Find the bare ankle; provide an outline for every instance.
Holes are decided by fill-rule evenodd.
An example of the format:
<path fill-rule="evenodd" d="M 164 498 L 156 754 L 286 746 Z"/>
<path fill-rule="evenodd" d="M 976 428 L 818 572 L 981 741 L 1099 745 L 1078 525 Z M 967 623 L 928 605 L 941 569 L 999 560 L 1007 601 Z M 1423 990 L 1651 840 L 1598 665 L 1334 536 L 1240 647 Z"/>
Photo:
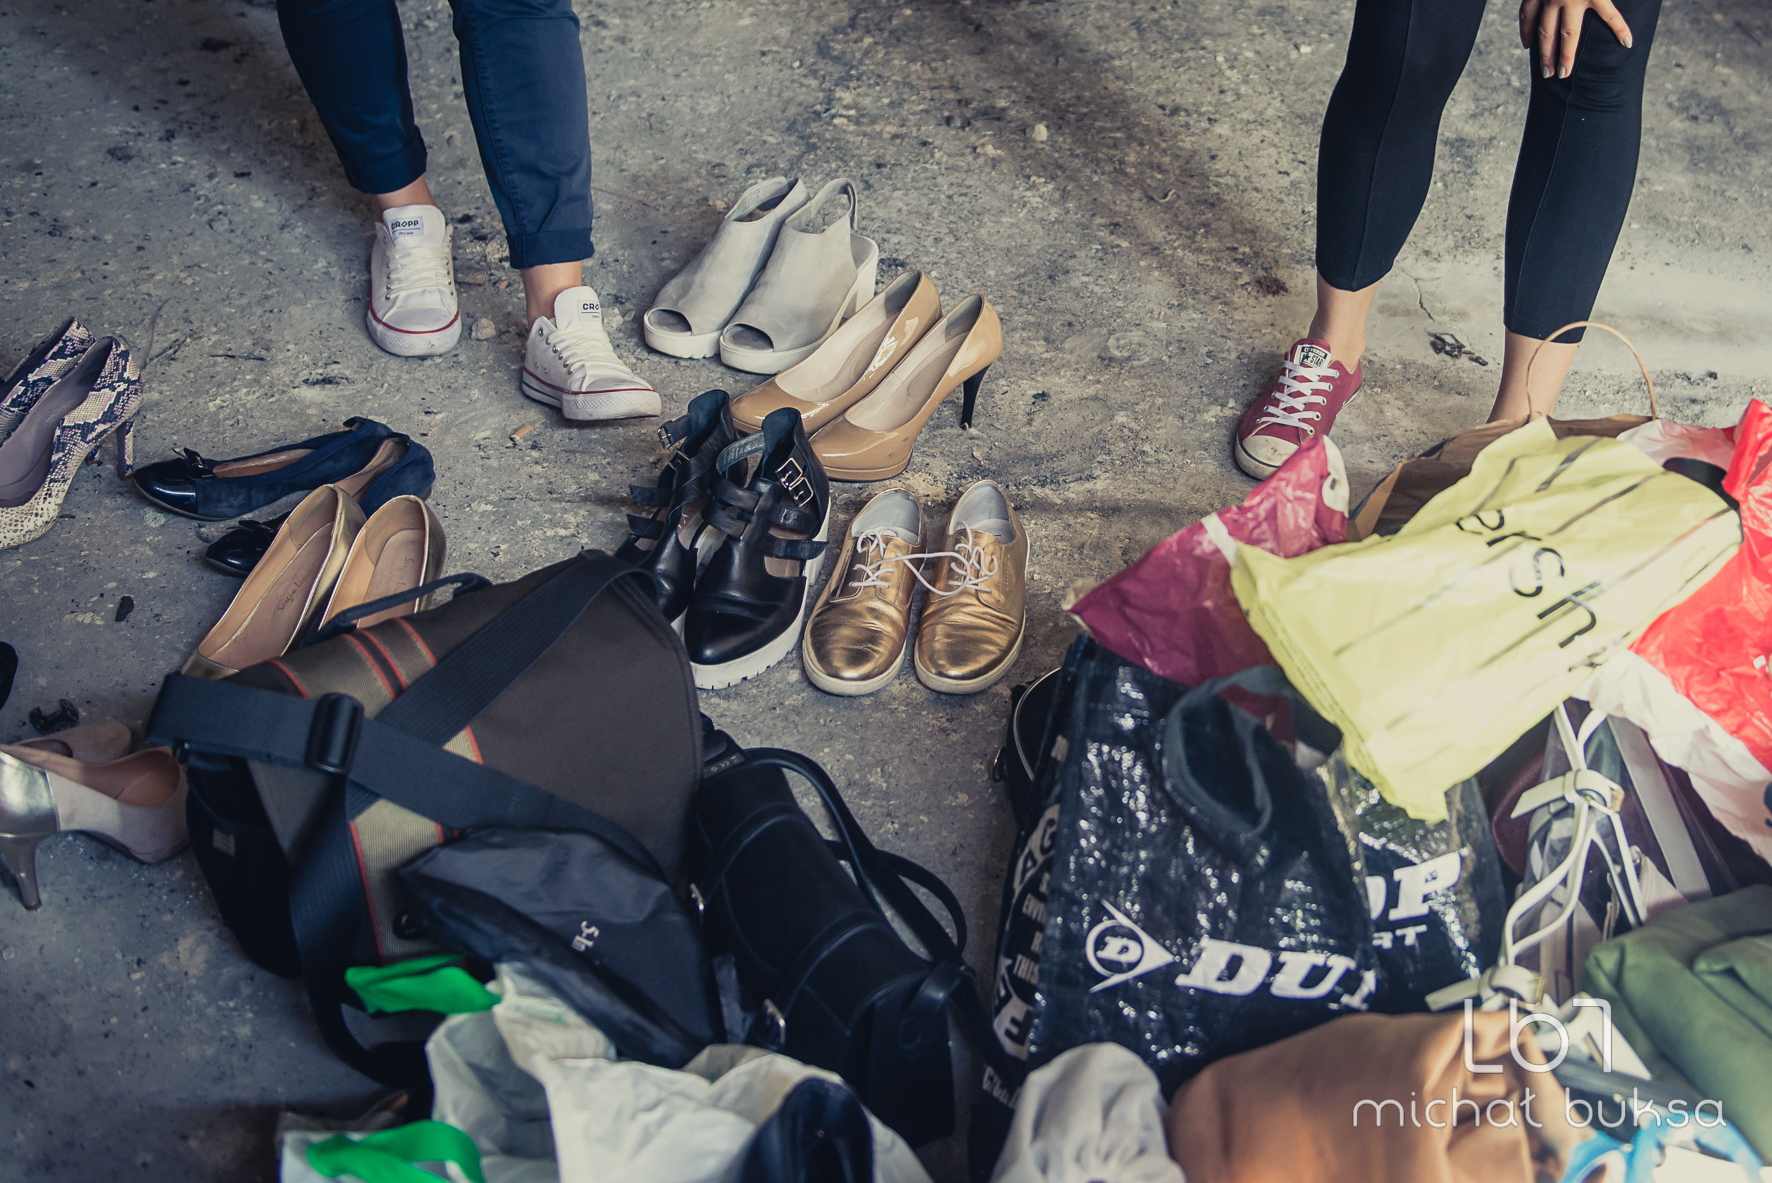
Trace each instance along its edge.
<path fill-rule="evenodd" d="M 423 205 L 436 206 L 436 202 L 425 177 L 421 176 L 416 180 L 397 190 L 388 193 L 371 195 L 371 200 L 378 215 L 390 209 L 413 205 Z"/>

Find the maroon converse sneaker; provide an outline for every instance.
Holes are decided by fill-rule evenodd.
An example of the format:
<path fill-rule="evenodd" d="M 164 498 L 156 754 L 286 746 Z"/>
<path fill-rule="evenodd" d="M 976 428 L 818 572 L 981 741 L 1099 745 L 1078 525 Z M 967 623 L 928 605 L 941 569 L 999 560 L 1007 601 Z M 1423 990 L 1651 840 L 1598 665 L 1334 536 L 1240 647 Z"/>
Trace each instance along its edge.
<path fill-rule="evenodd" d="M 1269 390 L 1248 409 L 1238 425 L 1232 456 L 1242 472 L 1259 480 L 1270 478 L 1310 435 L 1330 433 L 1337 415 L 1361 387 L 1361 370 L 1357 366 L 1351 373 L 1331 357 L 1328 343 L 1314 339 L 1297 340 L 1285 360 L 1282 373 Z"/>

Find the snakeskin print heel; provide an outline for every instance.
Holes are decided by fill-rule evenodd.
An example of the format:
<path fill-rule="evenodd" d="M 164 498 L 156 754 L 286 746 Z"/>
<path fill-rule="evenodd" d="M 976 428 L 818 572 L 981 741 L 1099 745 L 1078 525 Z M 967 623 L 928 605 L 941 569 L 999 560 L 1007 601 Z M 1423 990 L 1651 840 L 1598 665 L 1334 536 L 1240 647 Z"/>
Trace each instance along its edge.
<path fill-rule="evenodd" d="M 4 440 L 23 419 L 44 393 L 71 370 L 95 341 L 93 334 L 72 317 L 42 339 L 0 382 L 0 440 Z"/>
<path fill-rule="evenodd" d="M 0 446 L 0 551 L 39 538 L 52 527 L 82 462 L 108 436 L 116 432 L 119 474 L 126 474 L 133 461 L 133 425 L 144 393 L 140 372 L 126 344 L 117 337 L 100 337 L 61 378 L 45 390 Z"/>

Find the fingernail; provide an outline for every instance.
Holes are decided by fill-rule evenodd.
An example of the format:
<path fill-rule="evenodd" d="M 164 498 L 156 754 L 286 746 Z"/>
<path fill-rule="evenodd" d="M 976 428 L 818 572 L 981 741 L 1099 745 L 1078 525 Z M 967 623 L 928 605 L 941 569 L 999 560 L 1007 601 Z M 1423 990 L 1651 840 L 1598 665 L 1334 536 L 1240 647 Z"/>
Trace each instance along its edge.
<path fill-rule="evenodd" d="M 1547 64 L 1541 66 L 1541 77 L 1549 79 L 1552 73 L 1551 67 Z"/>
<path fill-rule="evenodd" d="M 1634 48 L 1634 43 L 1631 37 L 1627 36 L 1624 40 L 1624 46 L 1628 49 Z"/>

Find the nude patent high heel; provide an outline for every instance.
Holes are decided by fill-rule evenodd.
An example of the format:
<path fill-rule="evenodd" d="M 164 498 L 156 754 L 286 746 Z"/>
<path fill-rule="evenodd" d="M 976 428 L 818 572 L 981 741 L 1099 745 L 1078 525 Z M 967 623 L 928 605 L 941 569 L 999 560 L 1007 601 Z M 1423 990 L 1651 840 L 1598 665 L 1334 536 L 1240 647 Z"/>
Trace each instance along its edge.
<path fill-rule="evenodd" d="M 57 834 L 77 831 L 91 834 L 146 864 L 162 861 L 181 850 L 187 841 L 184 801 L 187 788 L 183 771 L 166 748 L 151 749 L 108 763 L 90 764 L 41 750 L 17 745 L 0 747 L 0 861 L 16 880 L 26 909 L 41 906 L 34 859 L 40 842 Z"/>
<path fill-rule="evenodd" d="M 1002 352 L 1003 336 L 998 316 L 988 300 L 976 294 L 960 302 L 935 324 L 868 395 L 812 437 L 813 449 L 831 480 L 872 481 L 896 477 L 908 465 L 917 437 L 946 397 L 957 388 L 962 390 L 961 427 L 970 428 L 983 375 Z"/>
<path fill-rule="evenodd" d="M 733 428 L 741 434 L 755 433 L 770 412 L 788 405 L 800 412 L 808 436 L 817 433 L 874 390 L 888 377 L 892 369 L 941 317 L 940 297 L 932 280 L 920 271 L 908 270 L 894 280 L 803 361 L 732 400 L 730 411 Z"/>

